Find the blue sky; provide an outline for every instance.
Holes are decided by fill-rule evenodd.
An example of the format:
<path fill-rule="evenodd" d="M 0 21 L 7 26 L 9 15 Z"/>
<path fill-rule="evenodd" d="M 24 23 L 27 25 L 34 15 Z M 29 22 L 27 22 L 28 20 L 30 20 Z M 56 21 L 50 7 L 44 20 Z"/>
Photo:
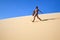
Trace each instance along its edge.
<path fill-rule="evenodd" d="M 37 4 L 39 8 L 44 14 L 46 13 L 59 12 L 60 12 L 60 0 L 0 0 L 0 19 L 10 18 L 13 17 L 22 16 L 31 15 L 36 6 Z"/>

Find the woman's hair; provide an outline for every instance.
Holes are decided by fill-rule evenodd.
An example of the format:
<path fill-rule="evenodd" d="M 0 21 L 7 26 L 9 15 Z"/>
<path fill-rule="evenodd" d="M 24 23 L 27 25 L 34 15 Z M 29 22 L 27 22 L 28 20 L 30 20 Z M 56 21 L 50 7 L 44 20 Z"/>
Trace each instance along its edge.
<path fill-rule="evenodd" d="M 38 6 L 35 7 L 38 9 Z"/>

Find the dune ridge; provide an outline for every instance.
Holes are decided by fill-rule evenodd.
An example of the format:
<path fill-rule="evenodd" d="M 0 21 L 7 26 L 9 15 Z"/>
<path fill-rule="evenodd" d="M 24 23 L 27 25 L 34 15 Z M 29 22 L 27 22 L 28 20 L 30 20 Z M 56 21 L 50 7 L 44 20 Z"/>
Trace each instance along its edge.
<path fill-rule="evenodd" d="M 28 16 L 20 17 L 12 18 L 1 20 L 0 21 L 0 40 L 60 40 L 60 13 L 55 13 L 57 14 L 42 14 L 38 16 L 44 21 L 40 21 L 37 19 L 36 18 L 35 22 L 32 22 L 33 18 L 32 16 Z"/>

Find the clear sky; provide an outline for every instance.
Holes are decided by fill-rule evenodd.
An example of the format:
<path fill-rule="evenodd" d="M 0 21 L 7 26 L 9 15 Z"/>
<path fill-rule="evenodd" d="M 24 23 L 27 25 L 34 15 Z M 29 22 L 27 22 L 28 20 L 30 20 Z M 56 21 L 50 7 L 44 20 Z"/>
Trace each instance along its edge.
<path fill-rule="evenodd" d="M 31 15 L 36 6 L 37 4 L 39 8 L 44 14 L 47 13 L 56 12 L 60 12 L 60 0 L 0 0 L 0 19 L 10 18 L 13 17 L 22 16 Z"/>

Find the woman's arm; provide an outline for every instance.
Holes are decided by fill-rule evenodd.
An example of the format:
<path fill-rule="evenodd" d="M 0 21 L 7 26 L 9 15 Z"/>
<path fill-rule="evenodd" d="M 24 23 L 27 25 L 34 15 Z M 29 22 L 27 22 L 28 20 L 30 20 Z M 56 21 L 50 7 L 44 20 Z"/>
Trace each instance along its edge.
<path fill-rule="evenodd" d="M 34 16 L 35 12 L 35 11 L 34 9 L 32 16 Z"/>
<path fill-rule="evenodd" d="M 44 13 L 40 10 L 39 11 L 40 13 Z"/>

